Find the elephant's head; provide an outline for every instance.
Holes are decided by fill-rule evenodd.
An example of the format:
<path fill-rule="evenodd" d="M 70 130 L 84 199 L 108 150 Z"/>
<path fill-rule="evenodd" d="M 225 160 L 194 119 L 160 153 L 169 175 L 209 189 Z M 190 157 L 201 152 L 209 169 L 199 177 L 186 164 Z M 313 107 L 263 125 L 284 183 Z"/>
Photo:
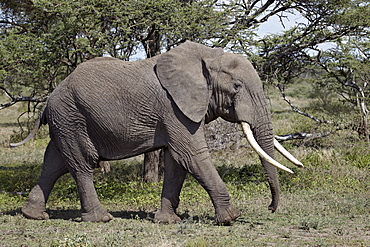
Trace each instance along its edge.
<path fill-rule="evenodd" d="M 241 123 L 244 132 L 250 144 L 259 154 L 270 185 L 272 196 L 272 202 L 268 209 L 275 211 L 279 200 L 279 187 L 278 176 L 276 166 L 291 173 L 291 170 L 283 166 L 274 160 L 274 146 L 296 165 L 301 166 L 303 165 L 292 156 L 274 139 L 268 104 L 262 88 L 262 84 L 257 73 L 249 61 L 240 55 L 224 53 L 222 49 L 214 49 L 195 43 L 187 42 L 160 56 L 157 61 L 157 69 L 158 77 L 161 83 L 171 96 L 178 107 L 189 119 L 195 122 L 208 122 L 220 117 L 228 121 Z"/>

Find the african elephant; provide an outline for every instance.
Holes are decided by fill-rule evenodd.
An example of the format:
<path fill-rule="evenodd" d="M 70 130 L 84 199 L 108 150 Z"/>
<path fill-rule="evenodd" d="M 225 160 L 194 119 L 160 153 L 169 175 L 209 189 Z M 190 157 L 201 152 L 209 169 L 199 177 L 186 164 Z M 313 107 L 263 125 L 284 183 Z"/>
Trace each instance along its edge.
<path fill-rule="evenodd" d="M 211 48 L 192 42 L 186 42 L 168 52 L 149 59 L 135 62 L 127 62 L 112 58 L 96 58 L 81 64 L 54 90 L 48 99 L 30 135 L 22 142 L 11 145 L 17 146 L 30 139 L 42 124 L 48 124 L 51 139 L 45 152 L 43 169 L 37 184 L 30 193 L 22 211 L 25 216 L 32 219 L 48 219 L 45 205 L 54 184 L 61 175 L 70 172 L 77 184 L 81 204 L 83 221 L 107 222 L 114 218 L 100 204 L 93 183 L 93 169 L 102 161 L 121 159 L 162 148 L 165 149 L 164 181 L 161 198 L 161 208 L 155 215 L 155 219 L 160 222 L 175 222 L 181 219 L 175 214 L 179 203 L 179 196 L 187 171 L 198 181 L 209 194 L 215 209 L 216 223 L 227 224 L 239 216 L 240 212 L 231 205 L 227 189 L 212 163 L 204 134 L 204 124 L 220 117 L 228 121 L 241 123 L 248 140 L 261 157 L 262 164 L 267 175 L 272 195 L 272 202 L 268 208 L 274 212 L 278 206 L 279 196 L 279 185 L 276 167 L 292 172 L 274 160 L 274 140 L 269 110 L 259 77 L 250 62 L 241 55 L 226 53 L 220 48 Z M 299 167 L 303 165 L 288 153 L 288 158 Z"/>

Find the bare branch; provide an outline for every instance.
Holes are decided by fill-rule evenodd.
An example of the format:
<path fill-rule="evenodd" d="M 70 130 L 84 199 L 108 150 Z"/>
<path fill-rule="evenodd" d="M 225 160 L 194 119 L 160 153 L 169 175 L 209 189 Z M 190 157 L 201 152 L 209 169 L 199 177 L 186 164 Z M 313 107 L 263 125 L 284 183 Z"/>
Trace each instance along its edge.
<path fill-rule="evenodd" d="M 47 99 L 47 97 L 38 98 L 34 97 L 28 97 L 20 96 L 16 97 L 10 94 L 8 90 L 5 89 L 7 88 L 1 87 L 0 88 L 0 89 L 4 91 L 4 93 L 12 100 L 9 102 L 4 104 L 0 104 L 0 110 L 7 108 L 19 102 L 34 102 L 38 103 L 45 102 Z"/>
<path fill-rule="evenodd" d="M 276 14 L 278 14 L 289 9 L 293 7 L 292 3 L 286 3 L 285 5 L 281 2 L 277 2 L 273 0 L 267 0 L 264 4 L 261 0 L 257 0 L 248 4 L 244 3 L 242 7 L 244 10 L 243 14 L 227 25 L 230 25 L 229 33 L 224 35 L 223 37 L 219 39 L 218 44 L 221 47 L 226 47 L 229 42 L 233 39 L 240 30 L 244 30 L 248 29 L 252 27 L 256 24 L 265 22 L 271 17 Z M 254 8 L 260 1 L 263 4 L 258 8 Z M 273 11 L 267 11 L 272 7 Z M 275 2 L 276 6 L 272 6 Z M 259 16 L 261 18 L 258 20 Z"/>
<path fill-rule="evenodd" d="M 298 109 L 298 107 L 294 106 L 291 102 L 285 95 L 284 86 L 280 84 L 277 86 L 281 94 L 283 99 L 289 104 L 293 111 L 298 113 L 311 119 L 319 123 L 324 123 L 333 124 L 333 122 L 325 120 L 319 119 L 309 114 Z"/>
<path fill-rule="evenodd" d="M 289 134 L 283 135 L 275 135 L 275 139 L 279 141 L 284 141 L 298 139 L 309 139 L 320 138 L 328 136 L 333 133 L 332 132 L 326 131 L 327 132 L 315 133 L 310 133 L 302 132 Z"/>

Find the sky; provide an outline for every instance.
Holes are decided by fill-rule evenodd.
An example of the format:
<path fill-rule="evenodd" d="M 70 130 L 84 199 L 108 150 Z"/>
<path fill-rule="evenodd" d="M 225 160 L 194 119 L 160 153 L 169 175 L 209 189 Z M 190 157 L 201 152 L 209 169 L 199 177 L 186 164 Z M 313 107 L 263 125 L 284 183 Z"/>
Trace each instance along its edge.
<path fill-rule="evenodd" d="M 275 15 L 269 18 L 267 22 L 261 24 L 259 28 L 257 33 L 260 37 L 264 37 L 266 35 L 272 34 L 276 34 L 280 32 L 282 32 L 289 29 L 295 25 L 299 23 L 303 23 L 306 22 L 304 18 L 305 17 L 303 17 L 299 15 L 295 15 L 288 13 L 284 13 L 284 15 L 288 17 L 283 19 L 283 25 L 281 22 L 278 16 Z"/>

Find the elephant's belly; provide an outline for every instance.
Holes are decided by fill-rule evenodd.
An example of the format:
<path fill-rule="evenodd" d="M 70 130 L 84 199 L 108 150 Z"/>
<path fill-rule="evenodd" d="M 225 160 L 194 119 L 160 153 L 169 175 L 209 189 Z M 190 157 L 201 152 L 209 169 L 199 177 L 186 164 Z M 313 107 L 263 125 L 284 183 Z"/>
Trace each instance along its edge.
<path fill-rule="evenodd" d="M 101 158 L 107 160 L 111 160 L 122 159 L 134 156 L 147 152 L 155 150 L 165 146 L 166 141 L 165 140 L 163 132 L 158 129 L 160 128 L 153 126 L 142 126 L 136 125 L 136 127 L 127 128 L 122 128 L 114 132 L 110 131 L 95 137 L 93 141 L 95 147 L 98 153 Z M 100 134 L 103 131 L 103 130 L 100 130 Z"/>
<path fill-rule="evenodd" d="M 149 152 L 160 148 L 164 146 L 156 146 L 152 145 L 140 144 L 136 143 L 135 148 L 132 147 L 133 144 L 129 145 L 123 145 L 113 149 L 109 149 L 103 148 L 105 149 L 98 150 L 100 158 L 103 160 L 115 160 L 128 158 L 142 154 L 148 152 Z"/>

